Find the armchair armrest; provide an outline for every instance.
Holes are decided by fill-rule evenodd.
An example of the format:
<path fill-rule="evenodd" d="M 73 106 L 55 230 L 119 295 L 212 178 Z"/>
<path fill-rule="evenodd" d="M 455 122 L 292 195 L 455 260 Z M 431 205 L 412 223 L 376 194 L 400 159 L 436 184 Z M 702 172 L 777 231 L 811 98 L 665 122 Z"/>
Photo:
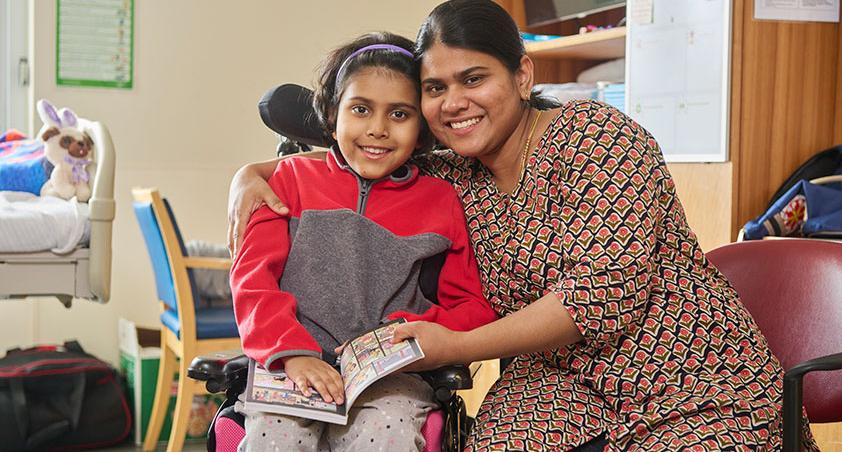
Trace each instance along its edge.
<path fill-rule="evenodd" d="M 231 259 L 227 258 L 204 257 L 190 256 L 186 256 L 183 258 L 186 266 L 190 268 L 194 268 L 222 270 L 230 270 L 232 263 Z"/>
<path fill-rule="evenodd" d="M 783 410 L 784 436 L 784 451 L 800 451 L 801 417 L 803 402 L 803 378 L 807 373 L 815 371 L 826 371 L 842 369 L 842 352 L 810 360 L 799 364 L 786 371 L 784 378 Z"/>

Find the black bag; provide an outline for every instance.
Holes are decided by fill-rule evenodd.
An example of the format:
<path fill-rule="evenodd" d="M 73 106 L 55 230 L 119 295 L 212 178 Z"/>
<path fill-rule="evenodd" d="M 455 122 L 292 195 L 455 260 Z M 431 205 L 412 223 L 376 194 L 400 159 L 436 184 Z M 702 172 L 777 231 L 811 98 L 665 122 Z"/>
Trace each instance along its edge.
<path fill-rule="evenodd" d="M 0 361 L 0 451 L 14 451 L 98 447 L 110 445 L 123 441 L 129 433 L 131 425 L 131 414 L 115 369 L 108 364 L 84 352 L 79 344 L 75 341 L 59 346 L 47 346 L 11 350 Z"/>
<path fill-rule="evenodd" d="M 842 145 L 838 145 L 820 152 L 811 157 L 796 169 L 778 189 L 774 195 L 770 199 L 767 209 L 772 207 L 772 205 L 788 192 L 790 188 L 802 180 L 807 180 L 807 181 L 821 177 L 842 174 Z"/>

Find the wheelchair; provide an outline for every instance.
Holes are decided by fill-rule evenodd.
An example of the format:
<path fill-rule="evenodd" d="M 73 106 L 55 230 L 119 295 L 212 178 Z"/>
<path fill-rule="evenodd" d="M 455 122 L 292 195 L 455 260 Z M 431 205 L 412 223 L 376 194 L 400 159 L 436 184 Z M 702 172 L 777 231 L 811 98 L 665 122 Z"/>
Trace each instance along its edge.
<path fill-rule="evenodd" d="M 245 434 L 243 417 L 234 411 L 234 403 L 246 387 L 248 359 L 239 349 L 195 357 L 188 369 L 188 377 L 204 382 L 209 393 L 225 393 L 226 399 L 217 412 L 209 427 L 207 447 L 208 452 L 235 451 Z M 277 152 L 279 156 L 310 150 L 314 147 L 330 147 L 324 138 L 312 105 L 312 90 L 293 84 L 285 84 L 270 89 L 259 101 L 258 106 L 261 118 L 266 125 L 280 136 Z M 430 413 L 421 432 L 427 441 L 424 451 L 462 451 L 468 434 L 474 421 L 467 416 L 464 401 L 457 395 L 456 390 L 472 389 L 473 383 L 468 366 L 446 366 L 420 375 L 434 390 L 435 398 L 441 408 Z M 428 299 L 436 301 L 438 273 L 441 263 L 433 261 L 423 263 L 420 278 L 421 290 Z"/>

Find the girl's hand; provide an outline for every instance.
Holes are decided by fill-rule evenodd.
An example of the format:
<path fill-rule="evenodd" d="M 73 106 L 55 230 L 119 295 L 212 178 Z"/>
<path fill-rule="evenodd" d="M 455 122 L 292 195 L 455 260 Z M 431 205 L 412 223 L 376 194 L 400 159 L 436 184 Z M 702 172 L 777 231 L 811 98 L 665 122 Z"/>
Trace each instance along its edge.
<path fill-rule="evenodd" d="M 419 321 L 402 324 L 397 326 L 391 343 L 397 343 L 411 337 L 415 337 L 426 357 L 411 364 L 402 370 L 407 371 L 419 371 L 436 369 L 443 366 L 461 363 L 465 360 L 460 355 L 460 343 L 465 333 L 457 332 L 435 323 Z"/>
<path fill-rule="evenodd" d="M 232 180 L 229 190 L 228 217 L 228 248 L 232 258 L 235 258 L 242 243 L 242 238 L 251 215 L 264 204 L 279 215 L 287 215 L 289 211 L 276 195 L 265 180 L 250 165 L 246 165 L 237 172 Z"/>
<path fill-rule="evenodd" d="M 344 386 L 341 375 L 332 367 L 321 359 L 309 356 L 295 356 L 284 359 L 284 371 L 304 395 L 309 397 L 311 395 L 310 388 L 314 388 L 327 403 L 334 402 L 340 405 L 344 403 Z"/>

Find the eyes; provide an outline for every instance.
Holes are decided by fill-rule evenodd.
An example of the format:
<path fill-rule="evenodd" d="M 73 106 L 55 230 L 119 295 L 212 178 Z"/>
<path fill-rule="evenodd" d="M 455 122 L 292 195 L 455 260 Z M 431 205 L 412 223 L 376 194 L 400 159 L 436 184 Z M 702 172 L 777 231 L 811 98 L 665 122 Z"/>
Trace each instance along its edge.
<path fill-rule="evenodd" d="M 359 117 L 366 117 L 372 114 L 372 110 L 368 106 L 360 104 L 352 105 L 350 108 L 351 113 Z M 401 109 L 395 109 L 388 112 L 388 117 L 396 121 L 404 121 L 412 116 L 411 112 Z"/>
<path fill-rule="evenodd" d="M 473 75 L 468 77 L 467 77 L 464 82 L 466 86 L 472 86 L 477 84 L 482 81 L 483 77 L 478 75 Z"/>
<path fill-rule="evenodd" d="M 443 93 L 447 88 L 446 84 L 435 82 L 426 82 L 423 88 L 424 94 L 434 97 Z M 487 77 L 483 74 L 471 74 L 463 78 L 461 83 L 466 87 L 471 88 L 480 85 Z"/>

